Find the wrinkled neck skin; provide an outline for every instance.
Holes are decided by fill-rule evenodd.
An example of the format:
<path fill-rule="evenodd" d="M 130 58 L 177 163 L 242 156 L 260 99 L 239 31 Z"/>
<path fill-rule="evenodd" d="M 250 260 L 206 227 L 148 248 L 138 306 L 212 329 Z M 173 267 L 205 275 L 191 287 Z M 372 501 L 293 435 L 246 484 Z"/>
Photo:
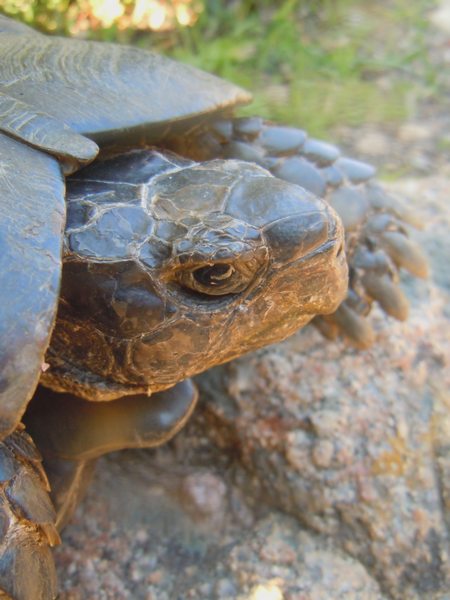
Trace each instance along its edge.
<path fill-rule="evenodd" d="M 323 201 L 295 185 L 278 180 L 260 167 L 234 160 L 216 160 L 199 164 L 155 151 L 141 150 L 96 163 L 68 182 L 68 217 L 60 306 L 47 361 L 51 365 L 43 376 L 43 383 L 57 391 L 68 391 L 90 400 L 109 400 L 126 395 L 162 391 L 193 375 L 255 349 L 285 339 L 317 315 L 334 312 L 346 293 L 347 274 L 342 225 L 333 210 Z"/>

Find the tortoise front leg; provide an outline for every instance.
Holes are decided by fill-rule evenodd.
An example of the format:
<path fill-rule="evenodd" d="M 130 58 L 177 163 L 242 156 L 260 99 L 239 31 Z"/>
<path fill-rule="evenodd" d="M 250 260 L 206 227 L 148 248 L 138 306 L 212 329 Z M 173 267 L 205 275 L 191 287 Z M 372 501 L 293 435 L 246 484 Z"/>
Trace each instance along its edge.
<path fill-rule="evenodd" d="M 31 403 L 25 417 L 27 428 L 33 436 L 43 455 L 52 490 L 52 496 L 57 512 L 57 525 L 60 530 L 66 524 L 83 495 L 92 473 L 95 459 L 106 453 L 123 449 L 156 447 L 166 442 L 182 428 L 194 410 L 198 395 L 196 388 L 189 379 L 168 390 L 148 396 L 142 394 L 124 397 L 113 401 L 97 402 L 86 401 L 69 394 L 59 394 L 41 387 Z"/>
<path fill-rule="evenodd" d="M 15 600 L 53 600 L 57 593 L 57 584 L 54 563 L 49 546 L 57 545 L 60 541 L 55 525 L 56 515 L 48 494 L 49 484 L 41 464 L 41 458 L 30 437 L 25 431 L 23 425 L 19 425 L 16 430 L 0 443 L 0 598 L 7 598 Z"/>

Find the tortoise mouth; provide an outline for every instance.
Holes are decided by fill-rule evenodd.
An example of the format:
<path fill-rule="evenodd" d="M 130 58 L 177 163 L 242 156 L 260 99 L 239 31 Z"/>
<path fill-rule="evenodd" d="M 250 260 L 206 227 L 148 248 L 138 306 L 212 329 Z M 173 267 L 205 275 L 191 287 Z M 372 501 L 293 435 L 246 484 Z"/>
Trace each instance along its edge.
<path fill-rule="evenodd" d="M 56 365 L 41 374 L 40 383 L 44 386 L 56 392 L 63 393 L 71 393 L 86 400 L 98 402 L 115 400 L 121 397 L 142 394 L 150 397 L 155 391 L 149 385 L 134 383 L 122 383 L 95 373 L 89 370 L 85 366 L 80 367 L 72 363 Z M 161 388 L 159 391 L 173 387 L 174 383 Z"/>

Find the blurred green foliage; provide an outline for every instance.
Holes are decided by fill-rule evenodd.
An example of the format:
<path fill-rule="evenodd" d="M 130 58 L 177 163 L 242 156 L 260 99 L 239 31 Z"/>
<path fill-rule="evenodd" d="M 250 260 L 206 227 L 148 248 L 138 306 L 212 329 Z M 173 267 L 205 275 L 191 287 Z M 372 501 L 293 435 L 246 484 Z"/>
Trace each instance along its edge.
<path fill-rule="evenodd" d="M 277 2 L 266 0 L 197 0 L 195 7 L 198 18 L 191 27 L 182 27 L 175 21 L 170 31 L 158 32 L 127 26 L 126 20 L 135 8 L 136 0 L 3 0 L 3 11 L 51 33 L 68 34 L 77 33 L 89 38 L 129 43 L 153 48 L 229 79 L 254 92 L 255 102 L 246 112 L 261 114 L 268 118 L 296 125 L 307 125 L 309 131 L 316 136 L 329 137 L 332 129 L 340 125 L 358 126 L 364 123 L 382 123 L 397 122 L 413 115 L 417 103 L 435 90 L 436 74 L 428 59 L 426 43 L 427 21 L 426 10 L 435 3 L 431 0 L 385 0 L 375 3 L 352 0 L 284 0 Z M 93 25 L 89 31 L 77 30 L 81 14 L 83 18 L 100 5 L 106 10 L 109 5 L 123 4 L 122 18 L 106 24 L 96 17 L 88 22 Z M 170 5 L 169 0 L 157 0 L 163 4 Z M 176 0 L 186 3 L 190 0 Z"/>

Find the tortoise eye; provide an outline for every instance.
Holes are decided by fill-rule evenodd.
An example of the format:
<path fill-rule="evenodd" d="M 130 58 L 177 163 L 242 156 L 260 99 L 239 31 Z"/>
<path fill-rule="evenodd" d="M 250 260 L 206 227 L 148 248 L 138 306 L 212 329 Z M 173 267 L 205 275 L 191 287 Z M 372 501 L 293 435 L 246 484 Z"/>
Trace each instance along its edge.
<path fill-rule="evenodd" d="M 235 272 L 235 268 L 230 264 L 224 264 L 218 263 L 216 264 L 210 265 L 197 269 L 192 272 L 192 275 L 196 282 L 203 286 L 220 287 L 228 284 L 228 280 L 232 277 Z"/>
<path fill-rule="evenodd" d="M 210 296 L 216 296 L 240 293 L 248 286 L 255 276 L 254 270 L 245 268 L 245 265 L 226 263 L 214 263 L 188 270 L 182 270 L 178 271 L 177 276 L 178 281 L 185 289 Z"/>

